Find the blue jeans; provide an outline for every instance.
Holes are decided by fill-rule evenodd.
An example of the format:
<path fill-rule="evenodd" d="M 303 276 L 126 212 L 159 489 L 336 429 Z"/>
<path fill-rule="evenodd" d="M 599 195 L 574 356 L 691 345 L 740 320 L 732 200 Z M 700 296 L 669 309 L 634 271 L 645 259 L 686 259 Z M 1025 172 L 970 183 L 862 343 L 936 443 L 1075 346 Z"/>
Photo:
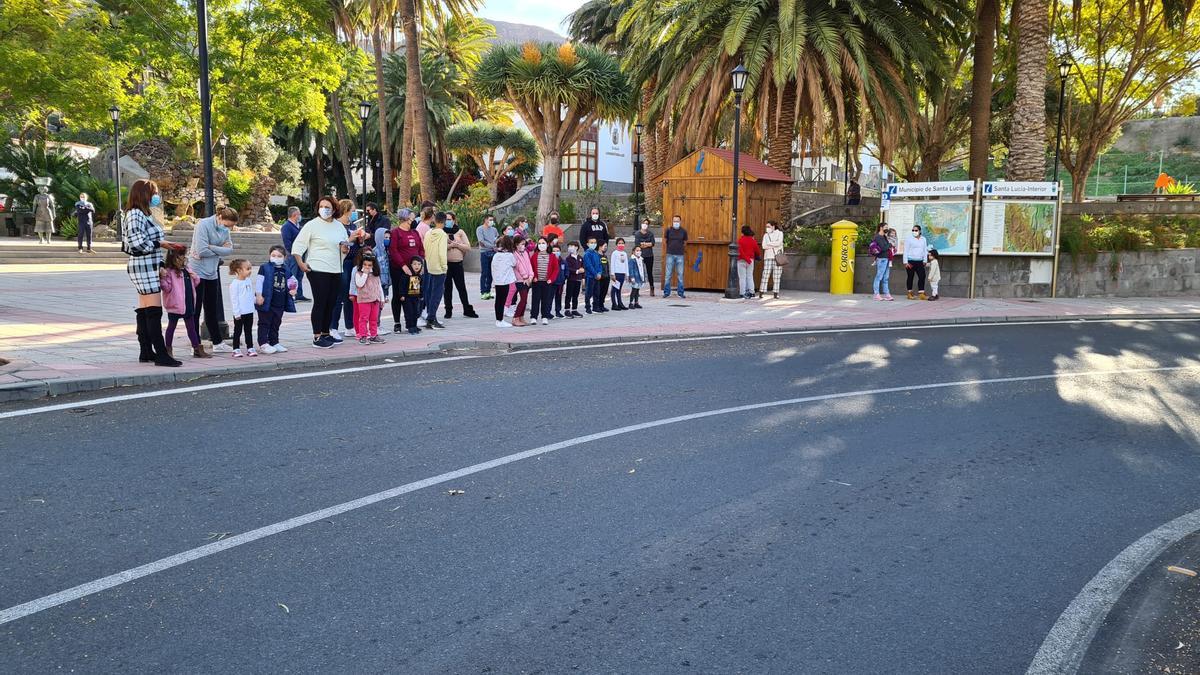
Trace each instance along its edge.
<path fill-rule="evenodd" d="M 436 321 L 437 310 L 444 296 L 446 279 L 447 274 L 427 274 L 423 295 L 427 312 L 426 317 L 429 321 Z"/>
<path fill-rule="evenodd" d="M 305 298 L 303 287 L 304 273 L 299 268 L 293 256 L 289 254 L 285 264 L 285 268 L 289 274 L 296 278 L 297 282 L 297 299 Z"/>
<path fill-rule="evenodd" d="M 684 296 L 684 267 L 685 263 L 683 255 L 674 255 L 668 254 L 666 257 L 666 271 L 664 276 L 663 285 L 664 297 L 669 296 L 670 292 L 673 271 L 677 276 L 677 291 L 680 296 Z"/>
<path fill-rule="evenodd" d="M 339 330 L 339 318 L 343 318 L 346 330 L 354 329 L 353 310 L 354 304 L 349 301 L 349 295 L 351 282 L 354 271 L 354 261 L 348 256 L 343 262 L 339 291 L 334 299 L 332 320 L 330 326 L 330 330 Z"/>
<path fill-rule="evenodd" d="M 889 281 L 890 269 L 889 261 L 885 258 L 876 258 L 877 268 L 873 283 L 873 292 L 877 295 L 890 295 Z"/>
<path fill-rule="evenodd" d="M 481 250 L 480 255 L 481 270 L 480 277 L 480 293 L 485 294 L 493 292 L 491 264 L 495 254 L 495 250 Z"/>

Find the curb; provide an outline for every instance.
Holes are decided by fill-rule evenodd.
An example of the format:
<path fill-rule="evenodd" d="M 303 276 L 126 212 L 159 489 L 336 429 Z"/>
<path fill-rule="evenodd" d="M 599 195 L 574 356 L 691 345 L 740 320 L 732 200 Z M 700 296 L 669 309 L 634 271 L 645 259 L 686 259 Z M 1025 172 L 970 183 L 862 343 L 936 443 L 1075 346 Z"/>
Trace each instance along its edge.
<path fill-rule="evenodd" d="M 312 368 L 335 367 L 376 362 L 382 358 L 404 358 L 447 354 L 453 351 L 500 351 L 514 353 L 538 349 L 611 344 L 615 342 L 694 338 L 698 339 L 800 333 L 828 333 L 911 327 L 965 325 L 985 323 L 1041 323 L 1168 319 L 1200 320 L 1200 313 L 1155 313 L 1120 315 L 1094 314 L 1038 316 L 979 316 L 882 322 L 870 324 L 836 324 L 806 328 L 782 328 L 770 330 L 732 331 L 728 330 L 699 333 L 656 333 L 633 336 L 550 340 L 534 343 L 458 339 L 423 348 L 376 356 L 361 354 L 343 357 L 315 358 L 284 362 L 266 360 L 251 364 L 240 364 L 212 368 L 202 372 L 176 372 L 172 370 L 160 370 L 134 375 L 83 377 L 72 379 L 34 380 L 0 385 L 0 403 L 29 400 L 124 387 L 187 383 L 218 376 L 268 373 L 273 371 Z"/>

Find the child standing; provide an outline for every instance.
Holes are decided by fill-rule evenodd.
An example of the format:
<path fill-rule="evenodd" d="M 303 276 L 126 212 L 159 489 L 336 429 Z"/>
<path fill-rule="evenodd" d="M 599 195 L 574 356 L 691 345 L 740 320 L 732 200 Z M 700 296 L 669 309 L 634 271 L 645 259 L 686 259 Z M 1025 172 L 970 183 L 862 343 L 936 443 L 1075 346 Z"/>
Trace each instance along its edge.
<path fill-rule="evenodd" d="M 752 299 L 755 291 L 753 275 L 755 261 L 762 251 L 760 246 L 754 237 L 754 230 L 747 225 L 742 227 L 742 234 L 738 240 L 737 271 L 739 283 L 740 295 L 745 299 Z"/>
<path fill-rule="evenodd" d="M 259 322 L 257 337 L 260 352 L 267 354 L 282 353 L 288 350 L 279 342 L 279 332 L 284 312 L 296 313 L 294 298 L 298 283 L 286 265 L 287 255 L 286 250 L 282 245 L 271 246 L 269 253 L 269 262 L 261 266 L 255 279 L 256 291 L 256 306 Z"/>
<path fill-rule="evenodd" d="M 516 278 L 515 269 L 516 261 L 513 252 L 513 241 L 509 235 L 503 235 L 497 240 L 495 253 L 491 261 L 491 273 L 494 285 L 494 295 L 496 326 L 500 328 L 513 327 L 507 319 L 508 310 L 515 295 L 515 286 Z"/>
<path fill-rule="evenodd" d="M 612 309 L 616 311 L 626 310 L 622 296 L 625 280 L 628 274 L 629 267 L 628 256 L 625 250 L 626 244 L 624 238 L 616 238 L 616 249 L 610 257 L 612 283 L 611 296 Z"/>
<path fill-rule="evenodd" d="M 578 241 L 571 241 L 567 248 L 567 256 L 565 261 L 566 277 L 566 316 L 570 318 L 580 318 L 583 316 L 578 311 L 578 304 L 579 294 L 586 274 L 580 252 L 580 246 Z"/>
<path fill-rule="evenodd" d="M 518 235 L 514 240 L 516 264 L 515 268 L 516 274 L 516 282 L 517 303 L 512 322 L 513 326 L 520 327 L 529 325 L 524 318 L 529 292 L 534 276 L 531 263 L 531 257 L 526 242 Z"/>
<path fill-rule="evenodd" d="M 381 305 L 379 320 L 381 324 L 383 307 L 387 305 L 392 285 L 390 275 L 390 259 L 388 249 L 390 238 L 390 232 L 389 228 L 379 227 L 375 231 L 373 252 L 376 258 L 376 263 L 380 271 L 380 279 L 382 284 L 384 301 Z"/>
<path fill-rule="evenodd" d="M 258 356 L 254 346 L 253 323 L 255 308 L 255 298 L 254 283 L 251 277 L 251 264 L 245 259 L 238 258 L 231 261 L 229 265 L 230 273 L 235 277 L 230 284 L 229 290 L 234 318 L 234 329 L 232 339 L 234 358 L 240 358 L 244 355 L 240 346 L 241 336 L 245 336 L 247 348 L 246 355 L 253 357 Z"/>
<path fill-rule="evenodd" d="M 598 280 L 595 297 L 596 305 L 593 310 L 601 313 L 605 313 L 610 310 L 604 306 L 608 293 L 610 281 L 610 260 L 607 252 L 608 246 L 607 242 L 603 242 L 598 245 L 597 251 L 599 255 L 600 277 Z"/>
<path fill-rule="evenodd" d="M 559 262 L 559 268 L 557 276 L 553 282 L 554 310 L 555 318 L 564 318 L 562 308 L 564 288 L 567 281 L 567 263 L 562 255 L 560 246 L 556 237 L 552 246 L 552 252 Z"/>
<path fill-rule="evenodd" d="M 173 349 L 172 344 L 175 329 L 179 320 L 183 320 L 195 358 L 211 358 L 212 354 L 205 351 L 201 345 L 197 324 L 198 306 L 196 302 L 199 279 L 187 266 L 187 247 L 167 248 L 163 266 L 160 270 L 160 282 L 164 308 L 168 313 L 169 322 L 165 334 L 166 353 L 173 358 Z"/>
<path fill-rule="evenodd" d="M 378 323 L 384 297 L 380 269 L 373 251 L 368 249 L 361 249 L 357 257 L 352 287 L 353 293 L 348 300 L 354 303 L 354 311 L 355 333 L 360 344 L 381 344 L 386 341 L 378 335 Z"/>
<path fill-rule="evenodd" d="M 602 274 L 601 258 L 596 239 L 587 239 L 587 250 L 583 255 L 583 263 L 586 278 L 585 291 L 585 310 L 586 314 L 593 314 L 593 308 L 600 304 L 596 298 L 597 291 Z"/>
<path fill-rule="evenodd" d="M 642 308 L 639 298 L 640 294 L 640 290 L 645 283 L 647 277 L 645 263 L 642 252 L 642 248 L 635 247 L 630 258 L 629 265 L 630 305 L 630 309 L 638 309 Z"/>
<path fill-rule="evenodd" d="M 940 299 L 939 293 L 940 273 L 940 267 L 939 254 L 936 249 L 931 248 L 928 252 L 927 278 L 930 285 L 931 295 L 928 300 L 936 300 Z"/>
<path fill-rule="evenodd" d="M 424 268 L 424 260 L 418 256 L 409 260 L 408 266 L 412 273 L 407 278 L 407 287 L 402 302 L 406 330 L 409 335 L 418 335 L 421 331 L 417 324 L 420 311 L 422 296 L 422 280 Z"/>
<path fill-rule="evenodd" d="M 559 260 L 549 249 L 549 243 L 544 237 L 539 239 L 536 249 L 531 255 L 531 264 L 534 274 L 531 319 L 536 323 L 540 316 L 542 325 L 548 325 L 552 314 L 552 301 L 554 285 L 559 272 Z"/>

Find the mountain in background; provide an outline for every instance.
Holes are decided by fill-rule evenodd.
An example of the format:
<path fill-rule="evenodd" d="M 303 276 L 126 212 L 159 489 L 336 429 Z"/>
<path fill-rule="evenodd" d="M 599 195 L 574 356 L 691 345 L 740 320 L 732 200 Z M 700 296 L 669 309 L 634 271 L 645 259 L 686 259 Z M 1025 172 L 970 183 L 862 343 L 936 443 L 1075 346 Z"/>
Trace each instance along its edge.
<path fill-rule="evenodd" d="M 538 42 L 551 42 L 557 44 L 566 42 L 567 38 L 554 32 L 539 26 L 506 22 L 488 19 L 483 19 L 495 27 L 497 35 L 494 43 L 523 43 L 531 40 Z"/>

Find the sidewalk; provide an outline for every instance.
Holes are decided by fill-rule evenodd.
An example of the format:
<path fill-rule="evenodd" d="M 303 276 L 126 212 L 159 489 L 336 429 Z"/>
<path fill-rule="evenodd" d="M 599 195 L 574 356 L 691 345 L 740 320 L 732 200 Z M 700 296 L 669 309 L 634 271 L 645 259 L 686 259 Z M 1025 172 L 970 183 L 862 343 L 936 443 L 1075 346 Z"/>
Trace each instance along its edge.
<path fill-rule="evenodd" d="M 686 300 L 643 297 L 644 309 L 552 321 L 548 326 L 503 329 L 495 327 L 492 301 L 477 301 L 478 277 L 468 273 L 467 284 L 480 319 L 461 318 L 461 307 L 442 331 L 425 330 L 418 336 L 386 334 L 387 345 L 363 346 L 349 341 L 329 351 L 312 348 L 308 314 L 312 303 L 300 303 L 300 313 L 285 315 L 281 338 L 289 353 L 236 360 L 226 353 L 207 360 L 192 360 L 182 324 L 176 331 L 175 348 L 185 366 L 171 370 L 137 362 L 138 347 L 134 333 L 135 295 L 122 265 L 10 265 L 0 266 L 0 358 L 11 362 L 0 366 L 0 402 L 124 386 L 190 381 L 206 376 L 376 361 L 383 358 L 427 354 L 454 348 L 504 349 L 585 341 L 614 341 L 635 338 L 790 330 L 999 320 L 1163 316 L 1200 316 L 1200 298 L 1023 300 L 945 298 L 937 302 L 875 302 L 868 296 L 833 296 L 821 293 L 786 292 L 781 300 L 724 301 L 717 293 L 689 293 Z M 390 309 L 385 309 L 382 328 L 391 329 Z"/>

